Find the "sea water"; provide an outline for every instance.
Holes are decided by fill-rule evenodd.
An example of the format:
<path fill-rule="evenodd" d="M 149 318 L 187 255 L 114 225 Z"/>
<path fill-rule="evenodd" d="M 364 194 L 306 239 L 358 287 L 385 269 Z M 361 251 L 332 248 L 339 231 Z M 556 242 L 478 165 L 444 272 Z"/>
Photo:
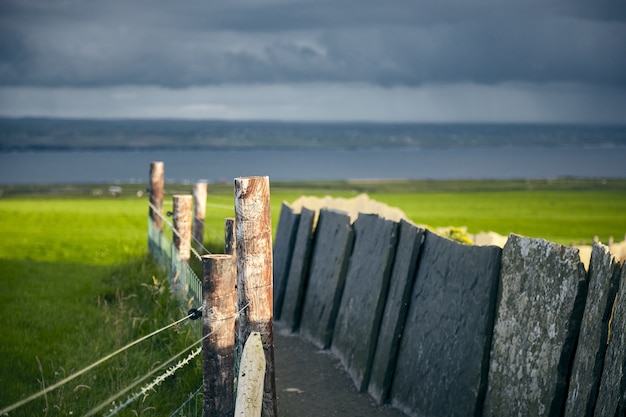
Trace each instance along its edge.
<path fill-rule="evenodd" d="M 607 148 L 555 147 L 490 147 L 486 148 L 320 150 L 155 150 L 133 151 L 114 150 L 98 151 L 32 151 L 0 153 L 0 184 L 124 183 L 147 182 L 150 162 L 164 161 L 166 182 L 218 181 L 230 181 L 238 176 L 267 175 L 275 181 L 302 180 L 416 179 L 532 179 L 570 177 L 603 178 L 626 178 L 626 147 Z"/>

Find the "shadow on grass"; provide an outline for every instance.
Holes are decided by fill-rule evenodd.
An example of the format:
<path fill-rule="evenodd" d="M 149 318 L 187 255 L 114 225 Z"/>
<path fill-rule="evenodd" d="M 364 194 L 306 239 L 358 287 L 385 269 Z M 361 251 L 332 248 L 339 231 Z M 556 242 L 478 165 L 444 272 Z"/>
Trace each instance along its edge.
<path fill-rule="evenodd" d="M 0 294 L 0 392 L 0 410 L 74 373 L 127 344 L 186 315 L 178 302 L 171 297 L 165 273 L 147 256 L 114 266 L 98 266 L 69 263 L 51 263 L 0 259 L 1 283 L 3 290 Z M 189 322 L 184 322 L 130 349 L 54 391 L 12 412 L 11 416 L 83 414 L 193 343 L 198 338 Z M 142 415 L 164 415 L 182 403 L 189 392 L 195 391 L 201 383 L 201 363 L 197 360 L 165 382 L 160 390 L 168 394 L 152 393 L 129 408 Z M 117 400 L 117 404 L 140 389 L 142 384 Z"/>

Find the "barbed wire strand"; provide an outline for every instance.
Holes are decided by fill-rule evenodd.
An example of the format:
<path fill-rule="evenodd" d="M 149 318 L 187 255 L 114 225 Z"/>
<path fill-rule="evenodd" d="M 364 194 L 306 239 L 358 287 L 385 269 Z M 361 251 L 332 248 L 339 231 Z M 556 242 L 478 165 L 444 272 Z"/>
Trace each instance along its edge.
<path fill-rule="evenodd" d="M 158 386 L 177 371 L 185 366 L 196 356 L 202 352 L 202 347 L 200 347 L 180 361 L 174 366 L 169 369 L 143 388 L 133 396 L 110 412 L 106 417 L 111 417 L 115 415 L 139 398 L 146 395 L 151 390 Z"/>
<path fill-rule="evenodd" d="M 177 354 L 161 365 L 135 381 L 130 385 L 109 398 L 87 413 L 82 417 L 89 417 L 93 415 L 110 404 L 115 400 L 140 384 L 157 372 L 163 368 L 199 343 L 203 342 L 207 338 L 219 330 L 225 324 L 227 320 L 235 319 L 249 306 L 249 302 L 232 316 L 213 320 L 218 322 L 223 321 L 215 329 Z M 196 352 L 193 356 L 185 359 L 187 362 L 182 365 L 179 364 L 185 360 L 180 362 L 175 366 L 156 378 L 139 392 L 118 406 L 107 415 L 107 417 L 113 416 L 153 388 L 161 383 L 166 378 L 170 376 L 177 370 L 181 368 L 200 352 Z"/>
<path fill-rule="evenodd" d="M 30 402 L 51 392 L 100 365 L 121 353 L 138 344 L 184 321 L 190 318 L 194 314 L 190 314 L 176 321 L 130 343 L 102 358 L 95 362 L 48 387 L 1 410 L 0 411 L 0 416 L 16 409 Z"/>
<path fill-rule="evenodd" d="M 82 417 L 89 417 L 94 415 L 108 405 L 111 405 L 116 399 L 130 391 L 167 366 L 172 362 L 190 350 L 196 345 L 204 340 L 207 335 L 184 349 L 175 355 L 156 367 L 148 373 L 135 380 L 135 381 L 125 388 L 108 398 Z M 115 408 L 120 408 L 122 406 L 118 406 Z M 129 403 L 123 407 L 126 407 Z"/>
<path fill-rule="evenodd" d="M 172 231 L 179 239 L 184 240 L 180 234 L 173 225 L 153 204 L 149 202 L 149 207 L 170 227 Z M 202 242 L 198 241 L 199 240 L 192 236 L 192 240 L 197 243 L 202 250 L 208 254 L 212 253 L 204 246 Z M 201 255 L 191 246 L 190 251 L 196 256 L 198 260 L 202 261 Z"/>

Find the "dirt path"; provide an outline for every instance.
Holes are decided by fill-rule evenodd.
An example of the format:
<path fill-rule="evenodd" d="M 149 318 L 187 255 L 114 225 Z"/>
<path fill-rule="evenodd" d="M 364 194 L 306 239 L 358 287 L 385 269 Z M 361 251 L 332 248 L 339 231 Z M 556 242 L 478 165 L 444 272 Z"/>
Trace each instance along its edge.
<path fill-rule="evenodd" d="M 296 334 L 291 334 L 278 323 L 274 330 L 275 356 L 275 367 L 278 403 L 278 417 L 336 416 L 357 417 L 404 417 L 403 413 L 388 406 L 377 407 L 367 393 L 360 393 L 356 391 L 351 379 L 340 364 L 339 360 L 328 351 L 320 349 Z"/>

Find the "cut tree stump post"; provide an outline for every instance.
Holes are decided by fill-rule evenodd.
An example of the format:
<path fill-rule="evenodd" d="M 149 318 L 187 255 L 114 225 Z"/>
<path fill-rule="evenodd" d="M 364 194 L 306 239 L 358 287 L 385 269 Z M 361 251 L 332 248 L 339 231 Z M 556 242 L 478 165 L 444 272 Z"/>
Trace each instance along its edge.
<path fill-rule="evenodd" d="M 192 195 L 173 195 L 173 225 L 174 229 L 173 234 L 173 238 L 174 246 L 180 257 L 180 259 L 188 263 L 190 258 L 191 242 L 192 208 Z"/>
<path fill-rule="evenodd" d="M 150 164 L 150 176 L 149 199 L 151 206 L 149 209 L 149 215 L 159 231 L 162 231 L 163 225 L 161 216 L 163 211 L 164 179 L 164 163 L 160 161 L 155 161 Z M 158 211 L 158 213 L 154 213 L 153 205 Z"/>
<path fill-rule="evenodd" d="M 251 332 L 258 332 L 261 338 L 266 360 L 266 365 L 263 404 L 263 417 L 277 417 L 274 360 L 273 320 L 272 235 L 270 204 L 269 176 L 262 177 L 244 177 L 235 179 L 235 214 L 238 302 L 240 314 L 239 325 L 239 342 L 246 341 Z"/>
<path fill-rule="evenodd" d="M 194 184 L 193 193 L 193 211 L 194 215 L 193 219 L 192 234 L 196 247 L 199 251 L 203 247 L 204 237 L 204 227 L 206 211 L 207 189 L 207 182 L 198 182 Z"/>
<path fill-rule="evenodd" d="M 206 255 L 202 257 L 203 294 L 205 309 L 202 318 L 202 333 L 204 338 L 203 345 L 203 368 L 204 416 L 231 417 L 234 412 L 234 352 L 237 293 L 236 288 L 236 259 L 230 255 Z"/>
<path fill-rule="evenodd" d="M 235 218 L 226 218 L 225 221 L 224 238 L 225 236 L 225 253 L 231 255 L 236 256 L 236 240 L 235 235 L 236 237 L 235 224 Z"/>

